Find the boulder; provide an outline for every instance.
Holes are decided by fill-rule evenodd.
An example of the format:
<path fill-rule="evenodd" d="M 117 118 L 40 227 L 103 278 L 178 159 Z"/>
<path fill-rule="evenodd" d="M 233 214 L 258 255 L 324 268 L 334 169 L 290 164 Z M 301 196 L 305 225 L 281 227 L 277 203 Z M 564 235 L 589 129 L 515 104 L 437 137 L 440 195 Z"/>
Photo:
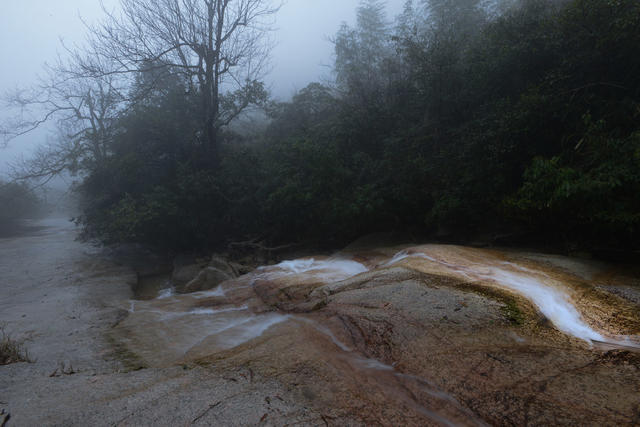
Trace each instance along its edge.
<path fill-rule="evenodd" d="M 184 285 L 183 292 L 188 293 L 202 291 L 212 289 L 216 287 L 223 282 L 234 278 L 235 276 L 219 269 L 214 267 L 207 267 L 200 271 L 195 278 Z"/>
<path fill-rule="evenodd" d="M 227 273 L 230 277 L 236 277 L 240 274 L 234 267 L 234 266 L 225 259 L 221 257 L 214 255 L 208 263 L 208 267 L 211 267 L 223 272 Z"/>
<path fill-rule="evenodd" d="M 176 286 L 180 287 L 192 281 L 198 276 L 201 271 L 203 266 L 200 264 L 189 264 L 187 265 L 181 266 L 174 268 L 171 279 Z"/>
<path fill-rule="evenodd" d="M 246 265 L 234 262 L 229 262 L 232 267 L 238 274 L 240 276 L 250 273 L 255 270 L 256 267 L 248 265 Z"/>

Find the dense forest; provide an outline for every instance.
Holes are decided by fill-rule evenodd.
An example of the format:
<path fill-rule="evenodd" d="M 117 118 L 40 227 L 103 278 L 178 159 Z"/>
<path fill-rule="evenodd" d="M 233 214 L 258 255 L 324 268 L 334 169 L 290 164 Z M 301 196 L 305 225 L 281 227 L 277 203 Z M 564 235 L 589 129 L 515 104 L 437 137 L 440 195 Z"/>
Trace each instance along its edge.
<path fill-rule="evenodd" d="M 640 223 L 640 3 L 636 0 L 523 0 L 496 3 L 477 0 L 409 0 L 401 16 L 388 18 L 382 1 L 362 0 L 354 26 L 343 25 L 332 40 L 335 46 L 334 82 L 310 84 L 286 102 L 273 102 L 261 82 L 253 79 L 236 91 L 224 92 L 213 104 L 202 96 L 201 89 L 177 67 L 158 58 L 141 63 L 128 90 L 129 100 L 105 121 L 100 151 L 75 150 L 64 165 L 82 177 L 78 189 L 83 196 L 83 235 L 110 243 L 134 241 L 176 250 L 221 248 L 233 241 L 256 239 L 270 245 L 294 242 L 317 242 L 339 245 L 364 234 L 381 231 L 405 231 L 425 239 L 464 242 L 479 240 L 496 244 L 542 245 L 563 250 L 610 248 L 638 250 Z M 202 117 L 211 115 L 211 106 L 233 112 L 218 127 L 203 127 Z M 110 92 L 101 90 L 103 104 L 110 100 Z"/>

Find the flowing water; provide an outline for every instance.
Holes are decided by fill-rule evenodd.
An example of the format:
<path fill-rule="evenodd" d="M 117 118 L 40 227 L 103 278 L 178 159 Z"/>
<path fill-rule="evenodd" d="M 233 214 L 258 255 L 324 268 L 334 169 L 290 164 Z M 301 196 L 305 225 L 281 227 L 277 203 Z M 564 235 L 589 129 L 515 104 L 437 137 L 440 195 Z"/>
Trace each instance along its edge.
<path fill-rule="evenodd" d="M 153 364 L 171 364 L 228 350 L 246 343 L 261 336 L 270 329 L 286 322 L 311 327 L 320 337 L 315 340 L 329 339 L 330 344 L 324 346 L 324 353 L 317 356 L 382 389 L 388 398 L 410 408 L 422 416 L 441 425 L 483 425 L 451 396 L 439 390 L 427 380 L 399 372 L 393 367 L 378 360 L 360 355 L 345 343 L 338 339 L 329 328 L 308 317 L 255 310 L 260 305 L 252 288 L 258 280 L 274 280 L 283 279 L 294 282 L 322 281 L 328 283 L 344 280 L 369 270 L 366 266 L 353 260 L 340 258 L 318 259 L 311 258 L 284 262 L 274 266 L 261 268 L 256 273 L 237 281 L 224 283 L 215 289 L 186 295 L 175 294 L 172 288 L 162 289 L 154 300 L 130 301 L 128 318 L 119 326 L 121 338 L 138 354 Z M 433 404 L 427 405 L 417 400 L 411 388 L 415 388 L 428 395 Z"/>
<path fill-rule="evenodd" d="M 540 269 L 534 269 L 509 261 L 503 260 L 487 252 L 465 248 L 431 245 L 402 250 L 394 255 L 392 259 L 383 265 L 388 267 L 399 264 L 406 260 L 419 269 L 429 271 L 435 265 L 465 280 L 490 284 L 516 292 L 531 301 L 545 317 L 549 319 L 557 329 L 567 334 L 591 343 L 602 342 L 625 347 L 640 347 L 640 343 L 634 340 L 639 337 L 613 337 L 595 329 L 587 323 L 572 300 L 573 289 L 550 273 Z"/>
<path fill-rule="evenodd" d="M 130 314 L 122 326 L 126 331 L 125 340 L 135 344 L 136 351 L 153 360 L 169 364 L 191 357 L 229 349 L 259 337 L 274 326 L 290 320 L 290 316 L 263 307 L 253 288 L 256 281 L 273 281 L 284 280 L 293 285 L 307 283 L 329 284 L 339 282 L 376 268 L 386 268 L 403 265 L 420 271 L 445 273 L 467 281 L 478 282 L 514 291 L 528 299 L 562 332 L 588 342 L 603 342 L 623 346 L 637 346 L 636 337 L 613 337 L 589 325 L 572 300 L 572 289 L 547 272 L 504 260 L 484 251 L 449 246 L 429 245 L 402 250 L 385 261 L 369 266 L 346 257 L 335 257 L 323 259 L 307 258 L 288 261 L 272 266 L 259 268 L 253 273 L 237 280 L 225 283 L 213 290 L 183 295 L 176 294 L 172 287 L 162 289 L 154 300 L 130 301 L 128 308 Z"/>
<path fill-rule="evenodd" d="M 262 267 L 257 270 L 263 277 L 272 278 L 278 278 L 284 276 L 298 276 L 299 279 L 306 275 L 306 279 L 312 277 L 326 283 L 331 283 L 347 279 L 361 273 L 368 271 L 368 268 L 362 264 L 353 260 L 340 258 L 332 258 L 320 260 L 313 258 L 306 258 L 297 260 L 285 261 L 271 267 Z"/>
<path fill-rule="evenodd" d="M 379 390 L 389 399 L 440 425 L 483 425 L 480 421 L 453 397 L 441 390 L 427 379 L 402 372 L 378 359 L 364 356 L 340 339 L 316 318 L 276 311 L 262 300 L 258 288 L 266 283 L 280 284 L 270 291 L 302 287 L 335 284 L 368 272 L 399 267 L 454 277 L 467 282 L 477 282 L 518 293 L 529 300 L 562 332 L 588 342 L 605 342 L 622 346 L 635 346 L 635 337 L 614 337 L 596 329 L 587 322 L 573 300 L 573 289 L 553 270 L 507 259 L 492 252 L 458 247 L 431 245 L 406 249 L 389 256 L 366 261 L 356 256 L 337 256 L 329 258 L 304 258 L 257 269 L 254 273 L 224 283 L 212 290 L 178 295 L 172 287 L 164 287 L 152 300 L 131 300 L 127 308 L 129 314 L 116 329 L 121 341 L 152 366 L 167 366 L 253 346 L 280 336 L 287 336 L 292 345 L 309 345 L 324 340 L 317 358 L 333 365 L 358 382 L 366 383 Z"/>
<path fill-rule="evenodd" d="M 260 302 L 252 288 L 256 280 L 272 280 L 285 277 L 291 280 L 313 280 L 331 283 L 351 277 L 367 270 L 361 263 L 344 259 L 303 259 L 284 262 L 275 266 L 261 268 L 255 273 L 234 281 L 225 283 L 213 290 L 186 294 L 176 294 L 173 286 L 159 290 L 155 299 L 130 300 L 127 309 L 129 314 L 119 327 L 122 339 L 146 359 L 153 363 L 170 364 L 187 358 L 227 350 L 257 338 L 272 327 L 288 320 L 290 316 L 259 308 Z"/>

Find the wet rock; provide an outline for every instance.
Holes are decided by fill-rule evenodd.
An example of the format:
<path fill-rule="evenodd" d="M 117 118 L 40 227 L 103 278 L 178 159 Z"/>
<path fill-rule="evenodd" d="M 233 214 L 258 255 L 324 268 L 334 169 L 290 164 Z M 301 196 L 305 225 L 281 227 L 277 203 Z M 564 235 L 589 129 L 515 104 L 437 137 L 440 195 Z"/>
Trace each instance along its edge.
<path fill-rule="evenodd" d="M 368 248 L 326 257 L 305 258 L 260 269 L 251 274 L 224 281 L 217 289 L 140 303 L 114 331 L 132 353 L 139 355 L 151 368 L 192 363 L 223 374 L 234 386 L 263 387 L 266 378 L 275 379 L 290 393 L 284 398 L 313 411 L 313 418 L 304 419 L 303 424 L 354 425 L 582 425 L 621 425 L 637 423 L 637 391 L 640 386 L 640 356 L 633 352 L 607 352 L 558 328 L 551 320 L 544 321 L 538 306 L 521 292 L 502 283 L 510 279 L 531 287 L 539 283 L 565 292 L 589 324 L 602 331 L 607 323 L 613 335 L 634 333 L 636 318 L 616 297 L 604 298 L 585 278 L 528 255 L 455 246 L 427 245 L 396 254 L 399 248 Z M 281 400 L 272 394 L 260 396 L 263 407 L 250 422 L 281 423 L 268 408 Z M 204 289 L 208 271 L 229 275 L 222 263 L 219 268 L 210 265 L 194 282 L 193 290 Z M 218 413 L 220 406 L 206 413 L 210 405 L 218 405 L 218 397 L 202 408 L 203 414 Z"/>
<path fill-rule="evenodd" d="M 182 266 L 176 267 L 173 271 L 171 278 L 172 282 L 179 287 L 183 286 L 192 281 L 199 275 L 202 270 L 203 266 L 202 264 L 190 264 Z"/>
<path fill-rule="evenodd" d="M 225 281 L 239 276 L 240 272 L 247 270 L 239 264 L 232 264 L 228 260 L 221 256 L 214 255 L 210 258 L 201 258 L 195 259 L 189 256 L 184 255 L 177 257 L 174 261 L 174 269 L 171 278 L 171 280 L 179 292 L 188 293 L 212 289 Z"/>
<path fill-rule="evenodd" d="M 301 313 L 307 312 L 312 310 L 320 304 L 321 300 L 317 299 L 309 300 L 309 295 L 318 287 L 323 283 L 303 283 L 288 285 L 286 283 L 270 281 L 261 281 L 257 280 L 254 288 L 256 293 L 266 305 L 283 311 Z"/>
<path fill-rule="evenodd" d="M 189 293 L 213 289 L 222 283 L 233 278 L 233 274 L 221 270 L 211 266 L 199 271 L 196 277 L 184 285 L 181 292 Z"/>
<path fill-rule="evenodd" d="M 225 273 L 229 276 L 233 278 L 238 277 L 239 273 L 237 269 L 232 263 L 228 262 L 225 258 L 214 255 L 209 262 L 208 266 L 216 269 Z"/>
<path fill-rule="evenodd" d="M 230 262 L 229 264 L 233 269 L 235 271 L 239 274 L 237 275 L 242 275 L 250 273 L 255 270 L 255 267 L 249 266 L 251 265 L 246 265 L 239 263 L 234 262 Z"/>
<path fill-rule="evenodd" d="M 636 286 L 598 286 L 597 288 L 600 290 L 611 293 L 620 297 L 634 304 L 638 307 L 640 307 L 640 287 Z"/>

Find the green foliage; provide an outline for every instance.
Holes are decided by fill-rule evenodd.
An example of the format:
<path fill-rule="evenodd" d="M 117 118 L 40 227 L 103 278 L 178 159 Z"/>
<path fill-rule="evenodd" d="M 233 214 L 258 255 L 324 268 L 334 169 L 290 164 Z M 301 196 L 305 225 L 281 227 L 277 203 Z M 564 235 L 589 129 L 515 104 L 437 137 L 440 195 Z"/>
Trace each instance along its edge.
<path fill-rule="evenodd" d="M 557 230 L 560 223 L 563 235 L 574 241 L 580 239 L 594 245 L 610 245 L 615 246 L 636 244 L 632 239 L 637 235 L 640 225 L 640 161 L 638 154 L 640 147 L 640 132 L 621 140 L 605 136 L 589 135 L 581 140 L 571 159 L 566 155 L 549 159 L 535 158 L 525 173 L 525 180 L 515 197 L 507 200 L 507 204 L 535 228 Z"/>

